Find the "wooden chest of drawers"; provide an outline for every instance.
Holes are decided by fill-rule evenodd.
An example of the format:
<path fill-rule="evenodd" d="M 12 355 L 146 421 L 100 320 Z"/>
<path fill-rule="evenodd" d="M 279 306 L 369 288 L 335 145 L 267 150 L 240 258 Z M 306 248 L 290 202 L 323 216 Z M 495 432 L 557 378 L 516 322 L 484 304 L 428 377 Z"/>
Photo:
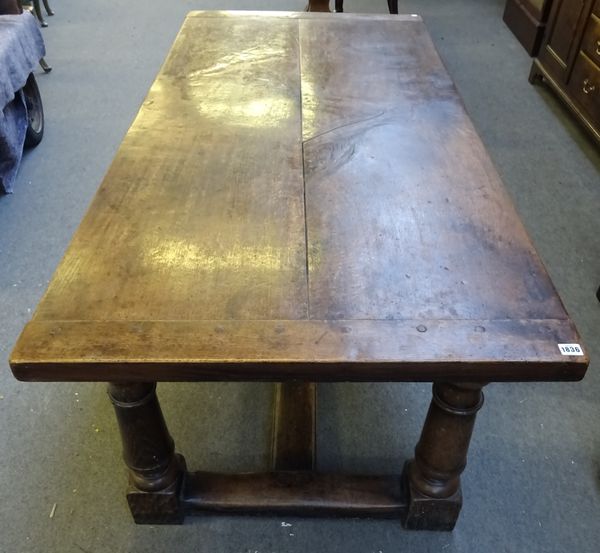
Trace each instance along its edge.
<path fill-rule="evenodd" d="M 534 60 L 529 81 L 533 83 L 542 80 L 547 83 L 563 100 L 596 141 L 600 144 L 600 0 L 554 0 L 546 33 L 538 58 Z"/>
<path fill-rule="evenodd" d="M 543 39 L 552 3 L 552 0 L 507 0 L 503 17 L 504 21 L 532 58 L 537 55 Z"/>

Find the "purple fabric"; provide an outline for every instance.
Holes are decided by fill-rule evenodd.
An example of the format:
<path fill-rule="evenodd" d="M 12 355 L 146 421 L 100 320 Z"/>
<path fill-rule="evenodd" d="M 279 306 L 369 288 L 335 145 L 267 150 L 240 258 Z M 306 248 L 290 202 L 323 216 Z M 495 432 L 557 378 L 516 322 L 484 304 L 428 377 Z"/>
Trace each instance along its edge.
<path fill-rule="evenodd" d="M 23 145 L 27 128 L 27 111 L 22 93 L 18 91 L 15 97 L 4 109 L 0 114 L 0 189 L 7 193 L 11 193 L 13 184 L 17 174 L 23 149 Z"/>
<path fill-rule="evenodd" d="M 30 73 L 36 68 L 39 61 L 45 54 L 45 46 L 36 20 L 29 12 L 17 15 L 0 15 L 0 177 L 0 191 L 11 192 L 21 158 L 27 123 L 27 111 L 20 90 L 25 84 Z"/>

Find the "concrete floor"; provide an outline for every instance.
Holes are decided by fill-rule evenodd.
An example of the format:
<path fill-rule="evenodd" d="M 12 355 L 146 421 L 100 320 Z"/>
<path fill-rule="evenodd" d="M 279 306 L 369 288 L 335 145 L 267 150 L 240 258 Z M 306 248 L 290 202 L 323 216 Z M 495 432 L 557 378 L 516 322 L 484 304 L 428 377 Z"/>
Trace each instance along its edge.
<path fill-rule="evenodd" d="M 306 551 L 385 553 L 394 551 L 449 552 L 598 552 L 600 540 L 600 374 L 600 305 L 593 295 L 600 282 L 600 155 L 551 94 L 526 82 L 531 60 L 502 23 L 503 0 L 401 0 L 401 12 L 421 14 L 509 191 L 567 307 L 578 326 L 594 362 L 582 384 L 497 384 L 488 386 L 486 405 L 478 420 L 463 484 L 465 506 L 454 533 L 410 533 L 396 521 L 231 517 L 195 517 L 179 527 L 136 526 L 131 522 L 123 494 L 126 482 L 116 425 L 102 384 L 25 384 L 13 380 L 6 360 L 20 330 L 28 320 L 159 67 L 188 9 L 303 9 L 304 0 L 171 1 L 143 0 L 89 2 L 62 0 L 44 35 L 54 72 L 38 78 L 45 105 L 47 126 L 44 142 L 24 158 L 13 196 L 0 197 L 0 446 L 0 552 L 5 553 L 53 552 L 70 553 L 193 551 L 264 553 Z M 320 387 L 319 464 L 323 470 L 397 472 L 417 440 L 430 396 L 429 385 L 343 385 Z M 271 386 L 236 384 L 182 385 L 161 385 L 158 391 L 177 446 L 195 469 L 258 470 L 267 468 L 271 395 Z M 384 0 L 346 0 L 346 11 L 383 12 Z"/>

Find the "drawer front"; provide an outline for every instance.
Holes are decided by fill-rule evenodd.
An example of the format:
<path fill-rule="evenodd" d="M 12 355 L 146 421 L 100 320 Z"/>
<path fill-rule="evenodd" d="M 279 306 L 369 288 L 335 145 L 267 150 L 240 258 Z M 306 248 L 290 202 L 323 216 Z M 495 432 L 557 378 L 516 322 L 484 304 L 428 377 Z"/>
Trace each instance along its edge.
<path fill-rule="evenodd" d="M 597 124 L 600 122 L 600 68 L 593 63 L 585 54 L 579 52 L 568 87 L 570 96 L 585 109 L 593 121 Z"/>
<path fill-rule="evenodd" d="M 589 19 L 583 39 L 581 48 L 593 62 L 600 66 L 600 19 L 593 14 Z"/>
<path fill-rule="evenodd" d="M 539 52 L 538 57 L 545 69 L 554 80 L 562 86 L 566 85 L 573 64 L 577 56 L 584 28 L 589 18 L 591 4 L 591 0 L 554 0 L 542 47 Z"/>
<path fill-rule="evenodd" d="M 582 26 L 586 17 L 585 11 L 586 3 L 584 0 L 557 0 L 555 11 L 553 15 L 553 21 L 548 32 L 546 47 L 550 49 L 552 55 L 566 68 L 574 57 L 574 53 L 577 47 L 574 40 L 578 31 Z"/>

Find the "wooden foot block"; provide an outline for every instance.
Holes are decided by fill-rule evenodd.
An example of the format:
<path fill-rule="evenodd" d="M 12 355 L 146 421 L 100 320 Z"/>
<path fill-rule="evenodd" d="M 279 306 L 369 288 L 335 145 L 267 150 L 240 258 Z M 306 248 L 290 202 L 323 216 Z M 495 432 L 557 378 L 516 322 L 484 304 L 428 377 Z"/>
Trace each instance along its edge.
<path fill-rule="evenodd" d="M 407 502 L 406 516 L 404 520 L 404 525 L 406 529 L 415 530 L 452 531 L 454 528 L 462 506 L 462 495 L 460 487 L 452 496 L 445 498 L 436 498 L 427 496 L 418 491 L 412 486 L 408 477 L 408 471 L 409 461 L 404 465 L 403 480 Z"/>
<path fill-rule="evenodd" d="M 177 455 L 177 460 L 181 468 L 178 479 L 165 489 L 150 492 L 139 490 L 130 480 L 130 486 L 127 495 L 127 499 L 134 521 L 138 524 L 181 524 L 184 520 L 184 512 L 182 496 L 185 471 L 185 461 L 182 456 Z"/>

